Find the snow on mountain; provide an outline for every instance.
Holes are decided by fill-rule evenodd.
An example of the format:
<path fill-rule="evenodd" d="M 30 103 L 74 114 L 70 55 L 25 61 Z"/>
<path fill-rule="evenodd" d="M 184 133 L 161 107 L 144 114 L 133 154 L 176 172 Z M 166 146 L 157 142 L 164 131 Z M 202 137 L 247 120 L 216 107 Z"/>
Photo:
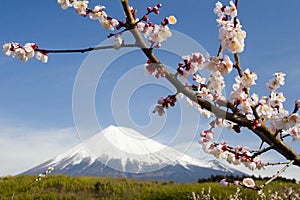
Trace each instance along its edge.
<path fill-rule="evenodd" d="M 217 161 L 203 161 L 193 158 L 165 145 L 159 143 L 143 135 L 132 129 L 121 127 L 110 126 L 84 142 L 76 146 L 72 149 L 24 173 L 32 174 L 39 173 L 50 166 L 55 168 L 54 172 L 67 174 L 75 176 L 83 175 L 102 176 L 118 176 L 138 178 L 142 179 L 151 178 L 160 180 L 171 179 L 180 182 L 196 181 L 196 177 L 206 177 L 217 174 L 223 175 L 228 174 L 235 174 L 242 175 L 242 173 L 226 166 Z"/>

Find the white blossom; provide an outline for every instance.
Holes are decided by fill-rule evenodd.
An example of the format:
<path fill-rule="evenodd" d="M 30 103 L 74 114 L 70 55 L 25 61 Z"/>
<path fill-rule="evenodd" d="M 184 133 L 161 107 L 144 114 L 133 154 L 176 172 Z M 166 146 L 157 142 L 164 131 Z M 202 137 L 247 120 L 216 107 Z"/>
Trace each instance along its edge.
<path fill-rule="evenodd" d="M 57 2 L 63 10 L 67 9 L 68 7 L 72 7 L 72 2 L 71 4 L 70 0 L 57 0 Z"/>
<path fill-rule="evenodd" d="M 255 187 L 255 183 L 253 179 L 251 178 L 244 178 L 242 183 L 244 183 L 242 184 L 246 187 L 252 188 Z"/>

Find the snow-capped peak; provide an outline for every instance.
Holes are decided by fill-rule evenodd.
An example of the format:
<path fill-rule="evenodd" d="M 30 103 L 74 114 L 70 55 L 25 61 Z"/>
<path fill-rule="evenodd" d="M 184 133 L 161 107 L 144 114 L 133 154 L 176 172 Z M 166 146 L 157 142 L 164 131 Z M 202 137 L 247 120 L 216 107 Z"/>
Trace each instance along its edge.
<path fill-rule="evenodd" d="M 88 166 L 93 164 L 96 160 L 111 168 L 124 172 L 137 173 L 150 172 L 158 170 L 166 166 L 172 166 L 179 165 L 187 169 L 191 166 L 206 167 L 213 168 L 214 164 L 196 159 L 182 153 L 172 148 L 155 141 L 130 128 L 112 126 L 108 127 L 67 152 L 54 158 L 47 166 L 58 166 L 61 168 L 65 168 L 71 165 L 76 165 L 85 162 Z"/>

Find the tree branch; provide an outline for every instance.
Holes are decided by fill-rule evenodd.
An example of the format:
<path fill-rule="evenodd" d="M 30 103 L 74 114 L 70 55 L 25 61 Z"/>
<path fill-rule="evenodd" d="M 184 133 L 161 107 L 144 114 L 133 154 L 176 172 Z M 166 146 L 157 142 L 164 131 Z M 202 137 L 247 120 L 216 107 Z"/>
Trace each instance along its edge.
<path fill-rule="evenodd" d="M 264 188 L 264 187 L 275 179 L 279 176 L 284 172 L 285 172 L 287 168 L 288 168 L 292 165 L 294 161 L 293 160 L 291 161 L 290 162 L 286 164 L 286 166 L 282 168 L 282 169 L 277 172 L 277 174 L 276 174 L 270 179 L 266 182 L 257 188 L 260 190 Z"/>
<path fill-rule="evenodd" d="M 99 50 L 112 49 L 114 48 L 114 45 L 110 45 L 106 46 L 92 47 L 80 49 L 70 49 L 58 50 L 42 49 L 35 49 L 35 51 L 37 51 L 45 53 L 84 53 L 86 52 Z M 124 44 L 120 46 L 123 47 L 139 47 L 135 44 Z"/>
<path fill-rule="evenodd" d="M 236 113 L 231 113 L 223 110 L 219 107 L 212 104 L 204 99 L 200 97 L 195 95 L 194 92 L 185 87 L 176 77 L 175 75 L 171 73 L 161 64 L 159 60 L 152 51 L 146 44 L 136 27 L 134 18 L 130 11 L 130 7 L 127 0 L 121 0 L 123 8 L 125 12 L 126 16 L 126 23 L 128 27 L 132 27 L 132 29 L 130 30 L 136 41 L 137 46 L 139 46 L 148 59 L 153 63 L 157 63 L 166 75 L 165 78 L 178 90 L 176 91 L 183 94 L 190 99 L 198 104 L 203 108 L 214 113 L 217 117 L 224 118 L 241 126 L 246 127 L 271 146 L 279 153 L 289 160 L 294 160 L 293 164 L 294 164 L 300 167 L 300 156 L 290 147 L 278 138 L 274 136 L 274 132 L 271 130 L 263 123 L 255 129 L 252 128 L 253 122 L 252 120 L 248 120 L 244 115 Z M 235 58 L 239 68 L 239 59 L 238 54 L 235 54 Z M 242 74 L 241 69 L 238 74 Z"/>

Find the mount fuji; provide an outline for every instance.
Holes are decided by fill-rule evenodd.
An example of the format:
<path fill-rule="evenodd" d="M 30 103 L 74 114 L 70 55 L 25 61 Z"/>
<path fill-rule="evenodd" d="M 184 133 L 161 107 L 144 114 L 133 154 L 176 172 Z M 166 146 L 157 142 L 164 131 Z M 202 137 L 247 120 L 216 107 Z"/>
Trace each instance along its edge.
<path fill-rule="evenodd" d="M 66 174 L 72 176 L 100 176 L 123 177 L 142 179 L 147 179 L 168 181 L 172 180 L 176 182 L 193 182 L 201 178 L 206 178 L 212 175 L 243 175 L 245 174 L 227 166 L 215 160 L 209 161 L 203 161 L 193 158 L 165 145 L 159 143 L 139 133 L 132 129 L 122 127 L 111 126 L 98 133 L 72 149 L 45 162 L 23 173 L 24 174 L 38 174 L 47 170 L 48 167 L 54 167 L 54 173 L 59 174 Z"/>

